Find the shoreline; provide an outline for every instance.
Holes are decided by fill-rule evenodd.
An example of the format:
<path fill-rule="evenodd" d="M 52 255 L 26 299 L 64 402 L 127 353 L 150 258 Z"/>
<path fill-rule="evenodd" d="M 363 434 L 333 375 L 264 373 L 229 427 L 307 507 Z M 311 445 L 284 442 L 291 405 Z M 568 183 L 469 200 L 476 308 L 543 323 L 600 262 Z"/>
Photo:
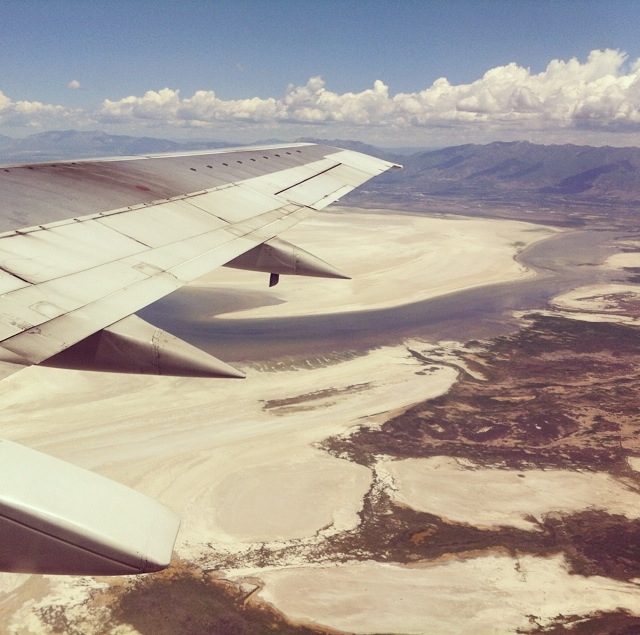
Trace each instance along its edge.
<path fill-rule="evenodd" d="M 328 213 L 317 214 L 289 231 L 284 238 L 301 246 L 352 276 L 351 280 L 306 279 L 298 276 L 282 276 L 278 286 L 265 290 L 266 274 L 221 268 L 186 288 L 252 293 L 262 301 L 260 306 L 243 308 L 214 314 L 216 319 L 240 321 L 364 312 L 400 307 L 450 294 L 491 285 L 534 277 L 537 273 L 518 261 L 517 255 L 534 244 L 562 232 L 558 229 L 524 222 L 462 217 L 428 216 L 395 212 L 391 215 L 340 207 Z M 203 313 L 199 318 L 206 321 L 214 315 Z M 371 216 L 381 224 L 372 224 Z"/>
<path fill-rule="evenodd" d="M 328 437 L 347 434 L 361 426 L 375 427 L 409 406 L 447 393 L 464 369 L 454 364 L 456 342 L 428 344 L 418 338 L 391 345 L 377 345 L 361 355 L 282 369 L 247 364 L 245 381 L 126 376 L 32 367 L 0 383 L 0 397 L 3 401 L 5 436 L 118 480 L 167 504 L 184 519 L 175 549 L 177 556 L 205 570 L 222 569 L 230 577 L 264 577 L 260 599 L 274 592 L 288 606 L 297 599 L 285 582 L 279 588 L 269 583 L 300 570 L 319 593 L 333 593 L 335 577 L 316 578 L 328 568 L 306 558 L 306 549 L 359 524 L 367 488 L 373 487 L 374 469 L 326 453 L 318 447 Z M 513 233 L 513 221 L 464 221 L 446 218 L 451 233 L 439 243 L 432 234 L 430 246 L 441 250 L 440 287 L 459 283 L 467 273 L 469 260 L 450 266 L 462 227 L 479 229 L 477 237 L 468 236 L 492 276 L 519 275 L 522 265 L 514 260 L 519 235 L 540 237 L 529 225 Z M 33 595 L 28 580 L 14 578 L 14 588 L 5 576 L 0 599 L 10 632 L 23 632 L 26 624 L 36 624 L 51 606 L 72 610 L 82 619 L 90 619 L 89 609 L 81 610 L 92 590 L 106 584 L 104 580 L 44 578 L 40 596 Z M 364 241 L 348 253 L 363 271 L 373 263 L 378 265 L 351 304 L 368 310 L 377 294 L 391 303 L 400 279 L 406 279 L 414 292 L 425 293 L 419 273 L 426 264 L 411 251 L 401 252 L 391 269 L 402 275 L 385 282 L 388 272 L 379 253 L 368 250 Z M 364 607 L 404 588 L 420 589 L 420 571 L 437 570 L 444 563 L 429 563 L 423 567 L 362 563 L 330 567 L 332 574 L 350 579 L 349 565 L 357 572 L 393 572 L 386 580 L 382 575 L 369 595 L 343 593 L 327 608 Z M 449 588 L 449 594 L 479 585 L 473 570 L 478 563 L 493 575 L 516 571 L 523 559 L 509 557 L 492 566 L 494 555 L 453 565 L 463 586 Z M 395 216 L 394 239 L 385 247 L 393 251 L 412 240 L 424 241 L 435 225 L 425 222 L 417 240 L 415 216 Z M 288 306 L 281 306 L 280 312 L 294 311 L 316 293 L 317 282 L 340 282 L 301 279 L 286 289 Z M 331 228 L 309 233 L 320 243 L 331 242 L 334 252 L 345 237 L 332 221 Z M 527 605 L 528 586 L 520 581 L 512 604 L 514 625 Z M 284 553 L 276 567 L 260 566 L 260 548 Z M 376 612 L 363 611 L 360 624 L 348 623 L 355 632 L 367 632 Z M 403 631 L 404 613 L 388 611 L 389 631 Z M 496 587 L 475 596 L 478 602 L 504 597 L 505 590 Z M 562 562 L 554 562 L 548 573 L 554 584 L 567 573 Z M 545 561 L 527 560 L 530 575 L 545 575 Z M 344 291 L 314 300 L 335 307 L 344 299 Z M 506 229 L 494 248 L 488 243 L 489 227 Z M 416 608 L 410 617 L 418 624 L 428 618 Z M 241 562 L 246 553 L 246 565 L 224 567 L 220 562 Z M 467 278 L 479 281 L 483 276 L 475 270 Z M 450 614 L 452 605 L 442 596 L 441 603 Z M 469 633 L 479 625 L 469 615 Z M 265 273 L 255 279 L 264 289 Z M 581 594 L 567 591 L 568 602 Z M 300 243 L 313 252 L 312 240 Z M 286 614 L 295 619 L 296 607 Z"/>

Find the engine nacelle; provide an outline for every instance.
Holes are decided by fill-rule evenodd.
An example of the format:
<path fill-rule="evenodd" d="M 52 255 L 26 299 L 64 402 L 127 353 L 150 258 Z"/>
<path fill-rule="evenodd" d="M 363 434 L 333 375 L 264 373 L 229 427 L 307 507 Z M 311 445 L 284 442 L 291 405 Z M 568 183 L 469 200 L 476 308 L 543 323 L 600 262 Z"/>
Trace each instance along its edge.
<path fill-rule="evenodd" d="M 169 565 L 180 521 L 174 513 L 158 502 L 121 484 L 71 464 L 6 440 L 0 440 L 0 463 L 3 469 L 0 484 L 0 571 L 10 572 L 76 575 L 112 575 L 135 574 L 161 570 Z"/>

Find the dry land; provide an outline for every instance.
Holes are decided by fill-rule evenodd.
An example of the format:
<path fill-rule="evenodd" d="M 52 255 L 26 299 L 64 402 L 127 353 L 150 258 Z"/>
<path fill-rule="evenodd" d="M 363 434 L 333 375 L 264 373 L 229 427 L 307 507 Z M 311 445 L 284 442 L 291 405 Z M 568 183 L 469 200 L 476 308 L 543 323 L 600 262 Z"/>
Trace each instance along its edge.
<path fill-rule="evenodd" d="M 245 381 L 137 377 L 29 368 L 0 382 L 4 436 L 114 478 L 164 502 L 184 518 L 172 567 L 160 574 L 122 580 L 0 575 L 0 632 L 24 635 L 39 633 L 151 634 L 176 633 L 546 633 L 631 632 L 640 622 L 640 450 L 637 409 L 640 339 L 631 282 L 562 296 L 548 310 L 521 316 L 521 330 L 489 341 L 429 343 L 413 340 L 347 355 L 245 365 Z M 513 258 L 524 246 L 551 234 L 551 230 L 518 222 L 340 211 L 303 224 L 286 237 L 354 276 L 352 281 L 291 280 L 272 290 L 264 305 L 227 316 L 236 319 L 391 306 L 448 292 L 533 275 Z M 226 270 L 199 282 L 202 288 L 238 288 L 254 294 L 265 278 Z M 638 263 L 627 256 L 605 265 L 629 270 Z"/>

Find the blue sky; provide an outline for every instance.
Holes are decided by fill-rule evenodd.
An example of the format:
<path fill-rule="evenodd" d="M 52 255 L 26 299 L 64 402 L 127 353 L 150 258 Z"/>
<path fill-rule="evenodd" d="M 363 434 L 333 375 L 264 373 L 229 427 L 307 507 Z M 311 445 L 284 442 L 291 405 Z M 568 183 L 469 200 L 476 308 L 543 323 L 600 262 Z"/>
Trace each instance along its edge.
<path fill-rule="evenodd" d="M 382 145 L 436 145 L 520 138 L 543 142 L 567 141 L 614 145 L 637 144 L 640 130 L 640 3 L 636 1 L 467 1 L 237 0 L 233 2 L 110 1 L 92 3 L 68 0 L 3 0 L 0 28 L 0 133 L 18 136 L 59 128 L 100 129 L 113 133 L 247 141 L 268 138 L 291 139 L 301 135 L 354 138 Z"/>

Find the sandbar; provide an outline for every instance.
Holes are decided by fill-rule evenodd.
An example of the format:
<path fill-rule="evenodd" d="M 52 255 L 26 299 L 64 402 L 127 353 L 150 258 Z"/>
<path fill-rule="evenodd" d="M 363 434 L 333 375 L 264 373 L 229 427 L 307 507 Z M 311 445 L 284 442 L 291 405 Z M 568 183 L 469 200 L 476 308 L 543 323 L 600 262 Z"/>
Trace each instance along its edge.
<path fill-rule="evenodd" d="M 370 310 L 403 305 L 466 289 L 529 277 L 535 274 L 513 258 L 529 245 L 553 235 L 558 230 L 524 222 L 457 217 L 445 217 L 334 207 L 330 211 L 317 214 L 290 230 L 282 237 L 327 261 L 352 278 L 345 280 L 282 276 L 279 285 L 266 290 L 267 274 L 221 268 L 191 285 L 250 292 L 261 290 L 266 305 L 216 315 L 236 319 L 272 318 Z"/>
<path fill-rule="evenodd" d="M 525 470 L 521 471 L 481 468 L 467 461 L 460 461 L 450 457 L 439 457 L 382 462 L 380 468 L 388 472 L 393 482 L 392 493 L 395 500 L 414 509 L 430 513 L 455 522 L 464 522 L 483 527 L 512 526 L 534 531 L 545 515 L 554 512 L 572 513 L 584 510 L 601 510 L 634 518 L 640 517 L 640 495 L 618 480 L 603 472 L 577 472 L 562 470 Z"/>
<path fill-rule="evenodd" d="M 561 312 L 564 317 L 585 321 L 598 322 L 611 322 L 632 325 L 640 324 L 640 292 L 636 283 L 597 284 L 580 287 L 554 297 L 549 303 L 554 309 Z M 603 268 L 620 270 L 640 268 L 640 251 L 616 253 L 607 258 L 602 265 Z M 637 249 L 639 245 L 635 243 L 631 243 L 630 247 Z"/>

